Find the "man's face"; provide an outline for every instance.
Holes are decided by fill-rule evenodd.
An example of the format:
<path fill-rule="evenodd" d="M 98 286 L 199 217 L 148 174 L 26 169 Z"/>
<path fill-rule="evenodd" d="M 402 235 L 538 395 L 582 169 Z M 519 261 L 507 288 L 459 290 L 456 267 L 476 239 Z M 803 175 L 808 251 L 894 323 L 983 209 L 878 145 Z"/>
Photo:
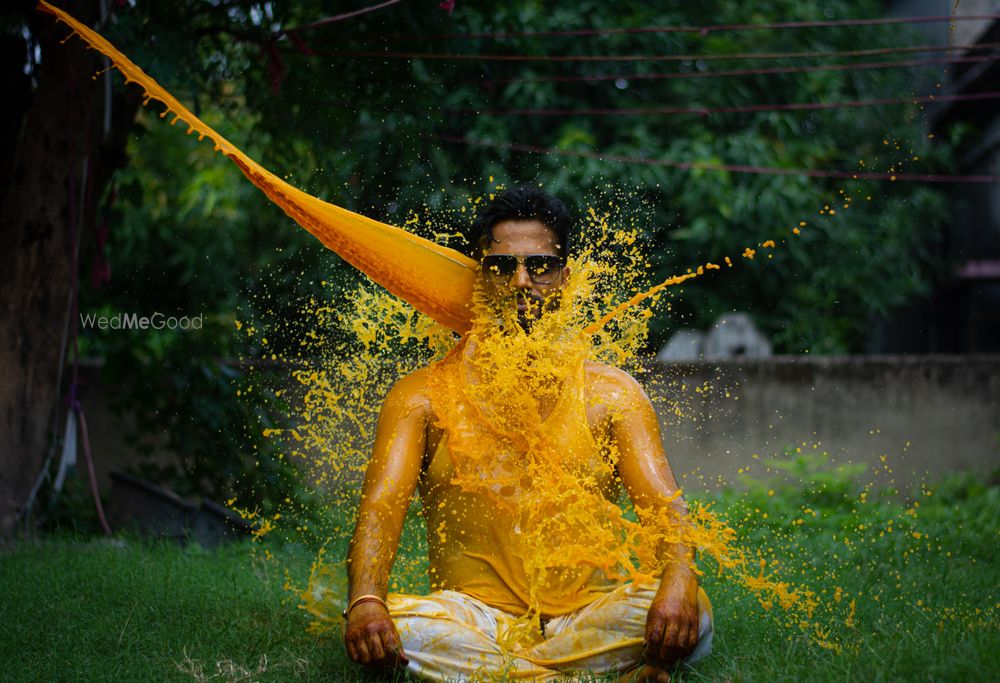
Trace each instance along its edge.
<path fill-rule="evenodd" d="M 526 330 L 544 311 L 558 306 L 560 294 L 570 272 L 561 257 L 555 232 L 538 220 L 508 220 L 496 224 L 492 230 L 492 239 L 484 252 L 482 274 L 486 293 L 496 305 L 516 307 L 519 321 Z"/>

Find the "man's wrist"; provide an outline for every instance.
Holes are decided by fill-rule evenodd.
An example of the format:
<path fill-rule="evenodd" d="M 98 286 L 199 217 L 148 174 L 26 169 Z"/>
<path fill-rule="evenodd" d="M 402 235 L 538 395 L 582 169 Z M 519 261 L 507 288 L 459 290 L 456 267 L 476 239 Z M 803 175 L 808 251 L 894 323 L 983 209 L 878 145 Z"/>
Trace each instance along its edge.
<path fill-rule="evenodd" d="M 666 567 L 681 566 L 689 568 L 692 567 L 695 553 L 693 549 L 687 545 L 679 543 L 667 544 L 663 549 L 663 554 L 667 560 Z"/>
<path fill-rule="evenodd" d="M 677 551 L 669 554 L 661 577 L 665 581 L 669 579 L 676 580 L 687 580 L 696 575 L 694 564 L 693 553 L 687 547 L 683 547 Z"/>
<path fill-rule="evenodd" d="M 662 575 L 663 580 L 687 580 L 693 577 L 696 577 L 696 573 L 686 560 L 682 560 L 670 564 L 666 567 Z"/>
<path fill-rule="evenodd" d="M 342 615 L 344 619 L 348 619 L 352 611 L 359 606 L 372 603 L 382 605 L 380 606 L 388 612 L 388 607 L 386 601 L 381 597 L 373 593 L 369 593 L 354 598 L 343 611 Z"/>

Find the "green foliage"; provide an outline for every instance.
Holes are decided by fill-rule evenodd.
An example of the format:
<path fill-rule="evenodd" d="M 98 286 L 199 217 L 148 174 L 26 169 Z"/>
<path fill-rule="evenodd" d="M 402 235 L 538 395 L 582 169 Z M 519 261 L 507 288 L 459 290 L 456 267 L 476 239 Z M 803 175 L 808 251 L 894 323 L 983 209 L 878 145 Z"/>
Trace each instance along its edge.
<path fill-rule="evenodd" d="M 119 7 L 105 31 L 129 56 L 264 165 L 314 194 L 383 220 L 400 223 L 413 211 L 438 215 L 458 229 L 466 228 L 458 208 L 488 191 L 490 175 L 502 184 L 537 180 L 579 210 L 611 200 L 641 213 L 656 266 L 651 281 L 730 254 L 739 267 L 698 279 L 674 293 L 672 312 L 657 308 L 651 343 L 655 347 L 680 326 L 704 327 L 727 310 L 750 311 L 781 352 L 842 352 L 862 349 L 868 324 L 928 289 L 938 263 L 936 238 L 946 211 L 941 189 L 912 183 L 860 182 L 666 168 L 444 143 L 440 135 L 677 161 L 851 171 L 864 159 L 867 170 L 949 170 L 952 146 L 968 131 L 954 130 L 951 139 L 927 140 L 917 107 L 898 106 L 762 114 L 524 117 L 468 113 L 507 108 L 572 109 L 731 105 L 908 97 L 919 82 L 935 80 L 933 71 L 867 70 L 660 80 L 631 77 L 752 66 L 797 66 L 817 60 L 508 62 L 483 60 L 378 58 L 323 54 L 338 49 L 468 54 L 595 55 L 829 51 L 914 44 L 914 35 L 897 26 L 782 31 L 436 40 L 433 34 L 498 30 L 517 31 L 808 20 L 881 15 L 881 2 L 835 0 L 819 5 L 781 0 L 756 5 L 727 0 L 693 4 L 601 3 L 590 0 L 570 5 L 460 3 L 451 18 L 432 3 L 404 3 L 300 34 L 316 55 L 303 54 L 286 38 L 269 51 L 271 32 L 345 10 L 332 1 L 207 3 L 192 1 Z M 259 341 L 236 335 L 233 320 L 295 321 L 300 303 L 320 291 L 315 282 L 356 277 L 256 192 L 224 158 L 148 114 L 140 117 L 129 150 L 130 166 L 115 180 L 119 196 L 109 211 L 111 287 L 84 293 L 82 311 L 157 310 L 206 316 L 201 333 L 89 334 L 85 351 L 105 357 L 109 374 L 121 382 L 120 405 L 140 412 L 136 445 L 152 452 L 148 437 L 161 433 L 185 459 L 171 475 L 177 489 L 219 496 L 234 490 L 252 502 L 284 497 L 288 475 L 275 470 L 259 435 L 280 403 L 271 396 L 235 401 L 233 391 L 246 383 L 245 368 L 221 362 L 224 357 L 260 358 Z M 743 248 L 774 238 L 779 242 L 773 258 L 739 259 Z M 594 76 L 585 82 L 502 82 L 511 78 Z M 270 341 L 280 348 L 295 348 L 295 324 Z M 788 234 L 803 219 L 809 223 L 799 239 Z M 855 198 L 844 211 L 840 188 Z M 836 215 L 817 215 L 825 204 L 837 209 Z"/>
<path fill-rule="evenodd" d="M 113 408 L 136 419 L 127 440 L 144 458 L 136 473 L 187 495 L 206 495 L 222 501 L 234 496 L 251 506 L 281 501 L 299 490 L 296 471 L 276 458 L 262 431 L 273 423 L 261 402 L 237 397 L 254 388 L 241 356 L 263 357 L 259 341 L 238 336 L 235 322 L 246 317 L 292 317 L 296 303 L 312 286 L 288 261 L 300 267 L 320 253 L 305 233 L 274 231 L 278 212 L 230 165 L 222 164 L 213 150 L 144 115 L 129 150 L 133 162 L 118 176 L 108 218 L 112 233 L 105 253 L 113 268 L 110 284 L 85 288 L 81 295 L 81 312 L 98 316 L 125 313 L 201 316 L 202 329 L 81 330 L 81 354 L 104 357 L 103 384 L 120 389 L 110 396 Z M 267 296 L 271 287 L 291 294 L 287 301 Z M 280 398 L 269 396 L 274 410 L 283 408 Z M 180 461 L 162 456 L 164 449 L 180 455 Z M 208 111 L 205 118 L 217 125 L 218 114 Z M 269 387 L 255 387 L 266 394 Z"/>
<path fill-rule="evenodd" d="M 764 504 L 771 498 L 776 499 L 778 505 L 785 506 L 788 511 L 804 505 L 830 510 L 849 508 L 865 488 L 858 478 L 866 469 L 866 465 L 858 463 L 831 464 L 828 452 L 786 448 L 781 456 L 766 460 L 762 463 L 770 474 L 766 476 L 742 475 L 741 482 L 747 487 L 747 494 L 740 499 L 748 503 Z"/>
<path fill-rule="evenodd" d="M 337 88 L 321 91 L 328 116 L 346 120 L 341 145 L 327 137 L 331 127 L 314 127 L 309 107 L 279 119 L 291 129 L 323 132 L 313 139 L 317 156 L 358 163 L 339 170 L 361 179 L 343 199 L 392 220 L 392 207 L 453 206 L 467 194 L 483 195 L 490 175 L 506 183 L 536 179 L 583 210 L 609 190 L 637 195 L 654 208 L 647 228 L 654 238 L 658 278 L 785 236 L 803 219 L 810 223 L 803 236 L 778 249 L 773 260 L 757 259 L 738 271 L 687 285 L 673 316 L 658 312 L 653 341 L 661 341 L 680 324 L 704 327 L 722 312 L 748 309 L 774 339 L 779 351 L 843 352 L 862 349 L 868 324 L 926 290 L 935 270 L 937 235 L 946 213 L 941 191 L 916 184 L 844 181 L 684 170 L 437 143 L 441 134 L 500 143 L 515 142 L 574 151 L 613 153 L 650 159 L 828 170 L 855 170 L 863 159 L 868 170 L 941 169 L 949 165 L 949 141 L 927 141 L 917 108 L 899 105 L 814 112 L 662 116 L 572 116 L 566 117 L 474 115 L 473 111 L 519 108 L 568 109 L 616 109 L 678 105 L 714 107 L 751 104 L 908 97 L 920 79 L 935 80 L 932 71 L 868 70 L 707 79 L 647 80 L 628 76 L 752 66 L 797 66 L 817 60 L 630 62 L 548 63 L 335 57 Z M 598 37 L 512 37 L 501 41 L 475 40 L 436 41 L 418 37 L 448 30 L 549 30 L 705 23 L 816 19 L 879 15 L 881 4 L 836 2 L 819 6 L 787 1 L 755 6 L 729 1 L 665 7 L 639 3 L 617 4 L 611 13 L 600 3 L 586 2 L 554 11 L 532 3 L 462 7 L 446 30 L 440 17 L 415 7 L 374 16 L 354 26 L 334 26 L 312 38 L 313 43 L 400 51 L 550 55 L 691 54 L 839 50 L 912 44 L 917 39 L 900 27 L 858 27 L 812 31 L 760 31 L 695 34 L 633 34 Z M 288 90 L 305 98 L 314 93 L 325 71 L 313 61 L 289 54 Z M 502 83 L 503 79 L 557 75 L 622 76 L 621 81 Z M 263 94 L 264 126 L 282 105 L 258 89 L 247 97 L 254 104 Z M 842 211 L 841 188 L 854 197 L 851 209 Z M 825 204 L 838 210 L 834 216 L 817 214 Z"/>

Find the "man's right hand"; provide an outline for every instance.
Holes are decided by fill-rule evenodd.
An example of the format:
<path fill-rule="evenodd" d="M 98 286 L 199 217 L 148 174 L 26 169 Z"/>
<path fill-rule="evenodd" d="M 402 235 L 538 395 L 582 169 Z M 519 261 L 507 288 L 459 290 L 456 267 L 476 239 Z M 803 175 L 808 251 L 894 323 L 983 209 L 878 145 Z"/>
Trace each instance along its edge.
<path fill-rule="evenodd" d="M 386 607 L 376 602 L 365 602 L 352 609 L 349 615 L 344 637 L 345 648 L 350 659 L 359 664 L 375 667 L 386 667 L 407 666 L 409 661 L 403 650 L 398 633 Z"/>

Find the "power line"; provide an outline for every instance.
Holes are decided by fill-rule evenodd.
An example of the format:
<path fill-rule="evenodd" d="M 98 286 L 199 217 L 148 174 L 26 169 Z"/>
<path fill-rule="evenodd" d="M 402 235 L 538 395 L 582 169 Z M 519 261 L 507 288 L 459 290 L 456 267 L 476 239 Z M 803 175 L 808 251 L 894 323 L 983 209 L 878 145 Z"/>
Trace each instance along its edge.
<path fill-rule="evenodd" d="M 517 37 L 589 36 L 657 33 L 695 33 L 706 36 L 710 33 L 736 31 L 801 29 L 833 27 L 905 24 L 914 24 L 993 20 L 1000 18 L 1000 14 L 977 14 L 960 16 L 942 15 L 903 17 L 767 23 L 693 26 L 660 26 L 604 29 L 582 29 L 551 31 L 483 32 L 457 34 L 441 34 L 400 36 L 393 40 L 419 39 L 430 40 L 445 40 L 475 38 L 498 39 Z"/>
<path fill-rule="evenodd" d="M 317 20 L 306 24 L 277 31 L 273 37 L 275 38 L 321 27 L 335 23 L 394 5 L 403 0 L 386 0 L 385 2 Z"/>
<path fill-rule="evenodd" d="M 690 114 L 704 116 L 727 113 L 748 113 L 778 111 L 806 111 L 890 105 L 996 99 L 1000 98 L 1000 91 L 952 95 L 938 95 L 831 102 L 809 102 L 742 105 L 719 107 L 684 107 L 680 106 L 608 109 L 609 108 L 569 109 L 517 109 L 495 110 L 453 110 L 448 113 L 455 113 L 494 116 L 540 116 L 555 117 L 578 116 L 632 116 L 655 115 L 679 115 Z"/>
<path fill-rule="evenodd" d="M 350 50 L 313 51 L 314 54 L 328 56 L 399 59 L 418 59 L 464 61 L 537 62 L 565 62 L 680 61 L 759 60 L 796 59 L 873 56 L 873 55 L 984 49 L 996 47 L 996 43 L 953 46 L 929 45 L 876 48 L 842 51 L 813 51 L 757 53 L 654 55 L 566 55 L 486 54 Z"/>
<path fill-rule="evenodd" d="M 719 164 L 704 162 L 682 162 L 625 155 L 568 150 L 517 143 L 503 143 L 471 139 L 455 136 L 442 135 L 437 138 L 445 142 L 471 146 L 504 149 L 519 152 L 560 156 L 675 168 L 682 170 L 707 170 L 759 175 L 802 176 L 821 178 L 905 181 L 935 183 L 1000 183 L 1000 175 L 954 175 L 829 171 L 755 166 L 750 165 Z"/>
<path fill-rule="evenodd" d="M 847 64 L 768 67 L 757 69 L 739 69 L 697 72 L 665 73 L 638 73 L 571 76 L 557 76 L 459 81 L 463 84 L 494 85 L 520 83 L 616 81 L 620 79 L 629 80 L 657 80 L 738 77 L 756 75 L 803 73 L 830 71 L 906 68 L 918 66 L 984 62 L 1000 60 L 1000 53 L 992 55 L 878 62 L 862 62 Z"/>

